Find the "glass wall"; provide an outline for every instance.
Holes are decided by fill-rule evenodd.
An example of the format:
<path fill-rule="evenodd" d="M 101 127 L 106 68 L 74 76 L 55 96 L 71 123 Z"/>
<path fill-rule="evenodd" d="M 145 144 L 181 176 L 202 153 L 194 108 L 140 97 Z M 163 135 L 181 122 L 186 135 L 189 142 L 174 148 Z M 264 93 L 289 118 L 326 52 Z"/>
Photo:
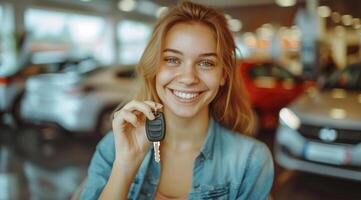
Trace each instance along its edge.
<path fill-rule="evenodd" d="M 124 64 L 135 64 L 139 61 L 140 57 L 143 52 L 150 37 L 152 29 L 152 26 L 148 24 L 134 21 L 124 20 L 118 23 L 117 32 L 117 37 L 119 44 L 119 63 Z"/>
<path fill-rule="evenodd" d="M 14 32 L 4 30 L 4 18 L 8 13 L 10 17 L 5 17 L 7 20 L 12 19 L 7 24 L 15 22 L 9 12 L 5 12 L 8 8 L 0 4 L 0 13 L 1 31 L 0 44 L 0 64 L 5 62 L 3 58 L 6 58 L 7 62 L 6 66 L 13 66 L 19 63 L 8 63 L 12 61 L 20 60 L 12 56 L 4 56 L 4 50 L 11 52 L 17 48 L 15 38 L 21 39 L 25 38 L 25 52 L 30 53 L 25 58 L 30 58 L 32 63 L 37 64 L 55 63 L 70 58 L 78 58 L 93 57 L 100 65 L 121 64 L 136 64 L 138 61 L 150 37 L 152 29 L 151 24 L 132 20 L 124 20 L 114 23 L 114 19 L 109 19 L 100 16 L 83 13 L 79 14 L 72 11 L 47 9 L 36 7 L 29 7 L 20 14 L 24 17 L 24 27 L 19 29 L 26 32 L 14 34 Z M 6 39 L 4 35 L 11 36 L 12 40 Z M 10 47 L 12 43 L 13 48 Z"/>
<path fill-rule="evenodd" d="M 25 13 L 25 28 L 29 35 L 30 34 L 32 39 L 31 50 L 33 52 L 53 51 L 64 52 L 72 56 L 78 56 L 82 57 L 87 56 L 91 56 L 101 62 L 107 62 L 108 58 L 109 52 L 104 52 L 104 49 L 112 50 L 108 48 L 109 40 L 106 36 L 107 25 L 102 17 L 83 15 L 48 10 L 34 9 L 28 9 Z"/>
<path fill-rule="evenodd" d="M 2 66 L 2 62 L 3 46 L 2 35 L 3 33 L 2 28 L 0 28 L 0 66 Z M 3 13 L 2 8 L 3 10 L 1 3 L 0 6 L 0 24 L 3 24 Z"/>
<path fill-rule="evenodd" d="M 16 37 L 14 29 L 14 18 L 13 7 L 8 4 L 0 4 L 0 77 L 5 76 L 9 76 L 15 73 L 19 67 L 17 63 L 17 50 Z"/>

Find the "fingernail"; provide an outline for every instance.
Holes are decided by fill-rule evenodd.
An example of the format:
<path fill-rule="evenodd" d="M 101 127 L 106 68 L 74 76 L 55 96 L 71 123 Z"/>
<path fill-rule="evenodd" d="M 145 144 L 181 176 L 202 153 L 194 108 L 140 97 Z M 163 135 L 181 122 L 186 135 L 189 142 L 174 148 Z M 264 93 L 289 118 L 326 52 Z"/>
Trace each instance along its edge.
<path fill-rule="evenodd" d="M 151 120 L 155 119 L 155 117 L 153 113 L 151 111 L 150 114 L 150 118 Z"/>

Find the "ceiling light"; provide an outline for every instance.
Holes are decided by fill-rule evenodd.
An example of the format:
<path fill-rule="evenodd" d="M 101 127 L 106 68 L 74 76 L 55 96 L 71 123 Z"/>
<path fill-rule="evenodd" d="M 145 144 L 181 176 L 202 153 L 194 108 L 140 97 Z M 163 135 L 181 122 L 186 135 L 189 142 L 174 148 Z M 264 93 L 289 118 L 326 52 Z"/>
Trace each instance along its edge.
<path fill-rule="evenodd" d="M 83 2 L 89 2 L 93 0 L 91 0 L 79 0 Z"/>
<path fill-rule="evenodd" d="M 157 9 L 156 13 L 156 17 L 159 18 L 161 17 L 169 10 L 168 7 L 161 7 Z"/>
<path fill-rule="evenodd" d="M 257 40 L 254 34 L 250 32 L 247 32 L 243 34 L 243 38 L 245 45 L 249 47 L 254 48 L 257 46 Z"/>
<path fill-rule="evenodd" d="M 234 32 L 237 32 L 241 30 L 242 28 L 242 22 L 240 20 L 236 19 L 230 19 L 232 20 L 228 20 L 229 29 Z"/>
<path fill-rule="evenodd" d="M 351 15 L 343 15 L 342 18 L 342 22 L 345 26 L 349 26 L 352 25 L 352 19 L 353 19 Z"/>
<path fill-rule="evenodd" d="M 361 28 L 361 23 L 359 18 L 354 18 L 352 21 L 352 22 L 354 29 L 358 29 Z"/>
<path fill-rule="evenodd" d="M 353 18 L 352 20 L 352 24 L 355 25 L 360 24 L 360 19 L 358 18 Z"/>
<path fill-rule="evenodd" d="M 273 36 L 274 32 L 272 29 L 267 28 L 260 26 L 262 27 L 257 28 L 256 33 L 258 37 L 263 38 L 271 38 Z"/>
<path fill-rule="evenodd" d="M 283 7 L 287 7 L 294 6 L 296 4 L 296 0 L 275 0 L 276 4 L 279 6 Z"/>
<path fill-rule="evenodd" d="M 262 27 L 273 31 L 274 29 L 273 25 L 269 23 L 266 23 L 261 26 Z"/>
<path fill-rule="evenodd" d="M 129 12 L 135 9 L 136 5 L 136 2 L 133 0 L 121 0 L 120 2 L 119 0 L 118 7 L 121 11 Z"/>
<path fill-rule="evenodd" d="M 225 14 L 225 18 L 228 20 L 231 20 L 232 19 L 231 15 L 227 14 Z"/>
<path fill-rule="evenodd" d="M 325 18 L 330 16 L 331 15 L 331 11 L 329 7 L 327 6 L 322 6 L 318 7 L 317 11 L 319 16 Z"/>

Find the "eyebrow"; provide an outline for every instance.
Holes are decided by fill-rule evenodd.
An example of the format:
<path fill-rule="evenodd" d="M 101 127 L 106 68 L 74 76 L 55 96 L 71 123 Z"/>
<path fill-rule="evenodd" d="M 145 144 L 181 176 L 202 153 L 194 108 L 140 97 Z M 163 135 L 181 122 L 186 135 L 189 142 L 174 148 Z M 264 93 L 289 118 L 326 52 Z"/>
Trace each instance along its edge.
<path fill-rule="evenodd" d="M 167 48 L 162 51 L 164 52 L 170 52 L 182 55 L 184 54 L 180 51 L 173 49 Z M 210 57 L 208 56 L 218 57 L 216 53 L 202 53 L 204 54 L 200 54 L 199 57 Z"/>

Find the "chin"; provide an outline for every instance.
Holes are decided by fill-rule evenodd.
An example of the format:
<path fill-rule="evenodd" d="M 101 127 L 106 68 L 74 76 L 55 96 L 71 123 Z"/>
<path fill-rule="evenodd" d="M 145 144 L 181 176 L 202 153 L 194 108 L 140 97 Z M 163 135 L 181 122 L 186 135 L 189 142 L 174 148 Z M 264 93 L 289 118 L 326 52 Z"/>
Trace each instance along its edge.
<path fill-rule="evenodd" d="M 179 108 L 173 108 L 175 109 L 169 108 L 169 110 L 176 116 L 182 118 L 192 118 L 196 116 L 198 112 L 195 111 L 195 109 L 186 109 L 178 107 Z"/>

